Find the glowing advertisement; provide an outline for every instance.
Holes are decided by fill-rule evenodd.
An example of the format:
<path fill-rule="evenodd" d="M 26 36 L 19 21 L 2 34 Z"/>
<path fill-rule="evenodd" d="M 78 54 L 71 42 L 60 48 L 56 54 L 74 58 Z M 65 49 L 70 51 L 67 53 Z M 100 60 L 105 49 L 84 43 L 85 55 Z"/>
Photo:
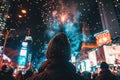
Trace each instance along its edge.
<path fill-rule="evenodd" d="M 96 42 L 98 46 L 102 46 L 100 45 L 111 43 L 112 40 L 111 39 L 110 32 L 108 31 L 104 31 L 95 35 L 96 38 Z"/>
<path fill-rule="evenodd" d="M 22 48 L 21 48 L 18 60 L 18 66 L 23 68 L 24 66 L 25 68 L 27 57 L 27 44 L 28 46 L 27 42 L 23 42 L 22 44 Z"/>
<path fill-rule="evenodd" d="M 104 49 L 101 45 L 101 47 L 98 47 L 96 51 L 97 61 L 98 64 L 102 63 L 100 62 L 105 62 L 105 58 Z"/>
<path fill-rule="evenodd" d="M 120 46 L 103 46 L 104 50 L 105 58 L 106 58 L 106 62 L 109 64 L 119 64 L 120 62 Z"/>
<path fill-rule="evenodd" d="M 20 56 L 27 56 L 27 50 L 25 49 L 21 49 L 20 54 Z"/>
<path fill-rule="evenodd" d="M 28 43 L 26 42 L 22 42 L 22 45 L 23 47 L 27 47 Z"/>
<path fill-rule="evenodd" d="M 97 59 L 96 54 L 96 50 L 91 50 L 93 51 L 88 52 L 88 56 L 90 61 L 91 66 L 96 66 L 97 64 Z"/>
<path fill-rule="evenodd" d="M 18 64 L 19 66 L 24 67 L 26 64 L 27 53 L 27 49 L 22 49 L 21 48 L 20 53 L 18 60 Z"/>
<path fill-rule="evenodd" d="M 21 65 L 23 68 L 26 64 L 26 57 L 24 56 L 19 56 L 18 63 L 20 67 Z"/>

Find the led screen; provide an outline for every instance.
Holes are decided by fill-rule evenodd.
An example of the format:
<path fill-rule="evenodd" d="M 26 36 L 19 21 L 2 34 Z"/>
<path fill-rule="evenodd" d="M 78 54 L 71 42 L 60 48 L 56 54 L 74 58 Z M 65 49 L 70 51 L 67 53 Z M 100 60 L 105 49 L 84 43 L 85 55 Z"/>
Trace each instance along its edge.
<path fill-rule="evenodd" d="M 26 64 L 26 57 L 24 56 L 19 56 L 18 63 L 19 66 L 25 66 Z"/>
<path fill-rule="evenodd" d="M 25 49 L 21 49 L 20 54 L 20 56 L 27 56 L 27 50 Z"/>

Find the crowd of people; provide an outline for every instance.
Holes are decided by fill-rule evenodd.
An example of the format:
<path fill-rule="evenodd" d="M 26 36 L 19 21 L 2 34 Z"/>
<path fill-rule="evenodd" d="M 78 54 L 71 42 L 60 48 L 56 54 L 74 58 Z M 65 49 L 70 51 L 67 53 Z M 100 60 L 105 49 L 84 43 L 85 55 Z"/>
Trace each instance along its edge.
<path fill-rule="evenodd" d="M 23 71 L 21 70 L 16 71 L 18 72 L 14 72 L 14 68 L 10 67 L 11 66 L 5 65 L 5 64 L 1 66 L 0 75 L 0 80 L 120 80 L 120 77 L 115 75 L 109 70 L 109 66 L 106 62 L 102 62 L 100 66 L 101 71 L 98 73 L 82 72 L 83 73 L 79 72 L 76 72 L 76 69 L 74 65 L 70 62 L 69 61 L 71 57 L 70 55 L 71 55 L 70 48 L 71 50 L 70 46 L 69 41 L 67 37 L 64 33 L 59 33 L 52 39 L 51 39 L 48 45 L 48 47 L 46 53 L 47 60 L 44 62 L 43 62 L 38 71 L 33 71 L 31 67 L 30 66 L 24 74 L 23 75 Z"/>

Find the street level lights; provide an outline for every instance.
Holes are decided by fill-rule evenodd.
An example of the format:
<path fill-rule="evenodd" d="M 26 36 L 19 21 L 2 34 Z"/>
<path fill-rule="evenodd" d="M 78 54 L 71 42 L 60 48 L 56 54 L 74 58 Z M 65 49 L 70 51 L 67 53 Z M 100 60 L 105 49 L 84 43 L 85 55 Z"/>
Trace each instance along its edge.
<path fill-rule="evenodd" d="M 19 18 L 22 18 L 22 15 L 18 15 Z"/>

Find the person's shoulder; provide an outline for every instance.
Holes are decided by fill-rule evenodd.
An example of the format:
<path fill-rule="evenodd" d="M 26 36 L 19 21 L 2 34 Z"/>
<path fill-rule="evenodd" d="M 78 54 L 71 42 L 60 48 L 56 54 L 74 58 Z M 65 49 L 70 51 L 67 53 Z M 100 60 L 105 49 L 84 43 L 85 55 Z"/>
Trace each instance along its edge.
<path fill-rule="evenodd" d="M 110 73 L 109 74 L 97 76 L 95 80 L 108 80 L 106 79 L 113 80 L 120 80 L 118 79 L 117 78 L 114 74 Z"/>
<path fill-rule="evenodd" d="M 35 75 L 31 77 L 26 79 L 27 80 L 48 80 L 48 76 L 45 72 L 41 72 L 41 73 Z"/>
<path fill-rule="evenodd" d="M 118 79 L 116 75 L 112 74 L 111 73 L 111 78 L 115 80 L 120 80 L 120 79 Z"/>
<path fill-rule="evenodd" d="M 76 80 L 86 80 L 85 77 L 81 76 L 77 74 L 76 75 Z"/>

